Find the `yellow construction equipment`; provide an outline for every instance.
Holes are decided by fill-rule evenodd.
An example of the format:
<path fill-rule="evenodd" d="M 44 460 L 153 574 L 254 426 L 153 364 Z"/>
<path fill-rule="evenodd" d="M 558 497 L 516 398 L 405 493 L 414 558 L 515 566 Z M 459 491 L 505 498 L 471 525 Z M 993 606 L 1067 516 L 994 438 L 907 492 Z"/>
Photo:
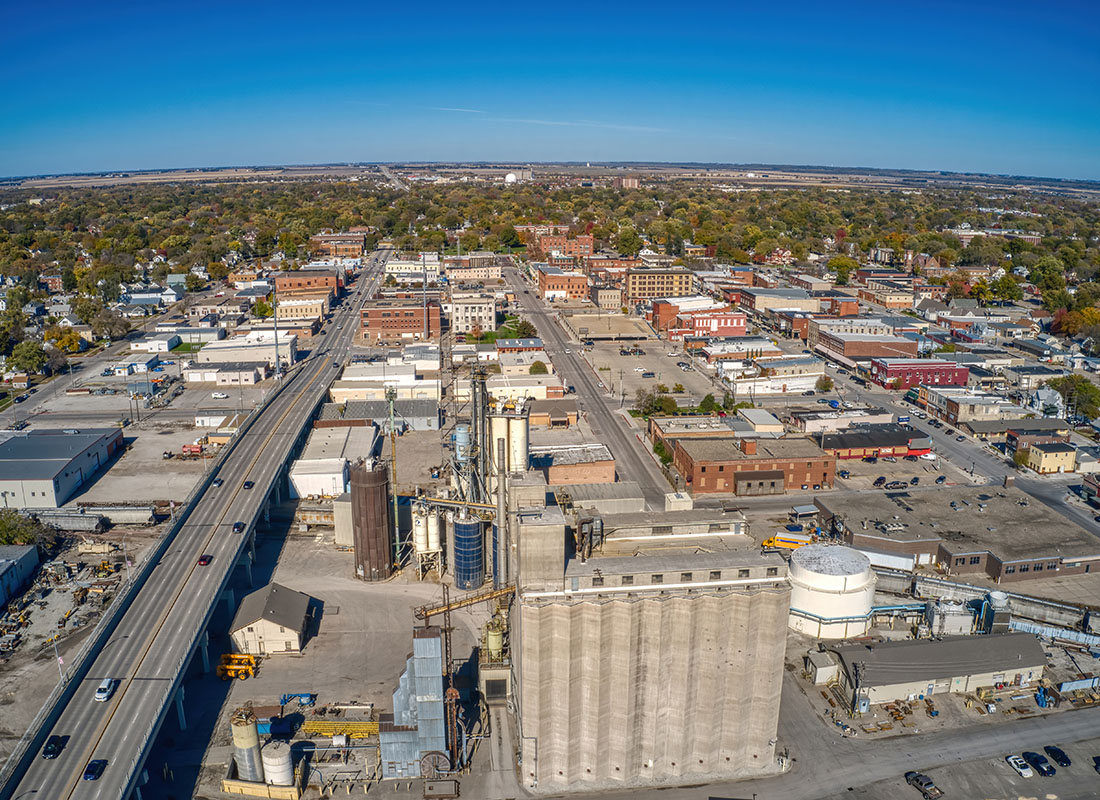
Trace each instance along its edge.
<path fill-rule="evenodd" d="M 352 739 L 364 739 L 378 734 L 379 725 L 377 721 L 371 720 L 323 720 L 311 719 L 303 722 L 302 729 L 306 734 L 324 736 L 345 735 Z"/>
<path fill-rule="evenodd" d="M 102 560 L 98 566 L 95 569 L 94 573 L 96 578 L 103 578 L 108 577 L 113 573 L 114 569 L 111 563 L 106 560 Z"/>
<path fill-rule="evenodd" d="M 255 675 L 257 664 L 256 658 L 248 654 L 240 654 L 228 653 L 222 655 L 216 672 L 223 680 L 236 679 L 244 680 Z"/>

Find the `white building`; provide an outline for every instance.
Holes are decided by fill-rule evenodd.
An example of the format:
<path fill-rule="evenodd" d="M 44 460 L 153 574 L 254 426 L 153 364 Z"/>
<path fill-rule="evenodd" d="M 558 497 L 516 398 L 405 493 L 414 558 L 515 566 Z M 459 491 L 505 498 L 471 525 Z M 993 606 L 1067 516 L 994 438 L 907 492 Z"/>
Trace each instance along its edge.
<path fill-rule="evenodd" d="M 353 459 L 368 458 L 373 455 L 378 439 L 378 429 L 374 424 L 365 425 L 313 428 L 301 455 L 292 465 L 289 474 L 291 498 L 310 497 L 336 497 L 348 491 L 348 462 Z"/>
<path fill-rule="evenodd" d="M 760 396 L 790 394 L 799 395 L 806 391 L 813 390 L 825 373 L 824 361 L 808 356 L 774 357 L 757 358 L 747 365 L 739 361 L 718 361 L 718 373 L 720 378 L 730 385 L 738 401 Z"/>
<path fill-rule="evenodd" d="M 181 342 L 179 335 L 172 333 L 159 333 L 145 338 L 139 341 L 131 342 L 130 346 L 131 352 L 162 353 L 167 353 L 180 344 Z"/>
<path fill-rule="evenodd" d="M 276 583 L 273 583 L 244 597 L 231 625 L 230 635 L 236 652 L 257 655 L 270 655 L 280 653 L 299 653 L 304 645 L 308 626 L 310 597 Z"/>
<path fill-rule="evenodd" d="M 438 253 L 421 253 L 417 259 L 404 260 L 399 258 L 392 258 L 386 263 L 385 274 L 400 283 L 410 284 L 417 283 L 438 283 L 441 267 Z"/>
<path fill-rule="evenodd" d="M 479 294 L 457 295 L 453 296 L 449 304 L 444 305 L 443 311 L 450 314 L 451 326 L 452 330 L 457 333 L 468 333 L 476 328 L 481 331 L 491 331 L 496 329 L 497 302 L 493 295 Z"/>
<path fill-rule="evenodd" d="M 285 366 L 295 363 L 297 356 L 297 335 L 280 331 L 277 344 L 273 330 L 266 331 L 253 331 L 243 336 L 209 342 L 196 354 L 196 362 L 200 364 L 237 362 L 263 362 L 274 366 L 277 352 L 279 361 Z"/>

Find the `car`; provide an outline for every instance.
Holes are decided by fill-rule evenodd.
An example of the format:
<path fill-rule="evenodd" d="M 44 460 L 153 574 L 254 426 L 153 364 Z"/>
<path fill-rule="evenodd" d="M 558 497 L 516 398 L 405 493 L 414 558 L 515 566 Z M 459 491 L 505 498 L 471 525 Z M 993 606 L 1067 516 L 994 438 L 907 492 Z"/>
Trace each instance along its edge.
<path fill-rule="evenodd" d="M 861 459 L 864 463 L 872 464 L 876 464 L 878 462 L 878 458 L 874 456 L 866 456 Z"/>
<path fill-rule="evenodd" d="M 888 490 L 898 490 L 902 489 L 907 488 L 908 484 L 903 481 L 893 481 L 886 484 L 884 488 Z"/>
<path fill-rule="evenodd" d="M 932 800 L 943 796 L 943 791 L 936 787 L 932 779 L 921 773 L 915 771 L 906 772 L 904 778 L 908 784 L 921 792 L 922 796 L 926 800 Z"/>
<path fill-rule="evenodd" d="M 956 441 L 961 442 L 962 442 L 966 441 L 966 437 L 963 435 L 960 435 L 956 436 Z"/>
<path fill-rule="evenodd" d="M 654 372 L 649 371 L 645 371 L 644 373 L 643 371 L 641 377 L 646 378 L 655 378 L 656 376 Z"/>
<path fill-rule="evenodd" d="M 564 354 L 571 354 L 571 349 L 567 348 L 565 349 L 564 350 Z"/>
<path fill-rule="evenodd" d="M 1030 751 L 1026 751 L 1022 753 L 1022 758 L 1037 772 L 1045 777 L 1050 777 L 1056 774 L 1056 770 L 1049 762 L 1046 757 L 1038 753 Z"/>
<path fill-rule="evenodd" d="M 956 435 L 956 431 L 952 429 L 948 428 L 944 431 L 946 435 L 950 436 L 954 436 Z"/>
<path fill-rule="evenodd" d="M 97 687 L 93 698 L 95 702 L 106 702 L 113 696 L 116 686 L 116 681 L 112 678 L 104 678 Z"/>
<path fill-rule="evenodd" d="M 1023 759 L 1015 754 L 1006 756 L 1005 761 L 1021 777 L 1026 778 L 1030 778 L 1034 776 L 1034 772 L 1031 768 Z"/>
<path fill-rule="evenodd" d="M 102 775 L 109 762 L 105 759 L 94 759 L 88 763 L 83 774 L 83 780 L 90 781 L 98 780 Z"/>
<path fill-rule="evenodd" d="M 917 486 L 919 484 L 920 480 L 919 476 L 916 476 L 912 477 L 909 483 L 913 486 Z"/>
<path fill-rule="evenodd" d="M 630 355 L 630 351 L 626 349 L 621 348 L 619 351 L 620 356 L 626 356 Z"/>
<path fill-rule="evenodd" d="M 43 759 L 51 760 L 57 758 L 63 750 L 66 743 L 66 738 L 59 735 L 51 735 L 48 739 L 42 751 L 41 755 Z"/>
<path fill-rule="evenodd" d="M 212 392 L 211 395 L 212 399 L 228 399 L 229 397 L 228 393 L 222 392 Z"/>
<path fill-rule="evenodd" d="M 236 534 L 241 533 L 245 530 L 245 525 L 242 521 L 238 521 L 233 523 L 232 531 Z"/>
<path fill-rule="evenodd" d="M 338 362 L 334 362 L 331 366 L 335 369 L 339 369 L 340 368 L 340 364 Z"/>
<path fill-rule="evenodd" d="M 813 390 L 807 390 L 803 392 L 803 396 L 813 396 L 817 393 Z"/>
<path fill-rule="evenodd" d="M 817 400 L 817 404 L 827 404 L 829 401 L 826 399 L 822 398 Z"/>
<path fill-rule="evenodd" d="M 847 375 L 849 374 L 847 370 L 843 369 L 838 369 L 837 372 L 841 375 Z"/>
<path fill-rule="evenodd" d="M 690 364 L 688 362 L 680 361 L 678 363 L 677 361 L 677 366 L 681 368 L 681 369 L 690 368 Z"/>
<path fill-rule="evenodd" d="M 36 393 L 37 392 L 37 388 L 29 388 L 27 394 L 32 395 Z"/>
<path fill-rule="evenodd" d="M 213 560 L 213 556 L 209 554 L 204 554 L 199 557 L 198 561 L 198 565 L 202 566 L 206 566 L 210 564 Z"/>
<path fill-rule="evenodd" d="M 874 481 L 872 485 L 876 488 L 880 487 L 886 484 L 887 480 L 885 476 L 878 476 Z"/>
<path fill-rule="evenodd" d="M 1100 775 L 1100 756 L 1093 756 L 1093 762 L 1094 770 Z"/>
<path fill-rule="evenodd" d="M 14 398 L 14 402 L 16 403 L 20 403 L 24 402 L 27 398 L 27 395 L 19 395 Z"/>
<path fill-rule="evenodd" d="M 224 484 L 224 480 L 221 478 L 215 478 L 211 483 L 212 488 L 219 488 Z"/>
<path fill-rule="evenodd" d="M 644 367 L 635 367 L 633 371 L 641 373 L 646 371 Z"/>
<path fill-rule="evenodd" d="M 802 484 L 800 489 L 804 491 L 809 489 L 809 486 L 806 484 Z"/>
<path fill-rule="evenodd" d="M 243 485 L 243 489 L 248 490 L 252 489 L 255 485 L 253 481 L 249 480 L 245 481 Z"/>
<path fill-rule="evenodd" d="M 666 353 L 666 357 L 677 357 L 679 353 L 672 351 L 674 352 L 670 352 Z"/>
<path fill-rule="evenodd" d="M 846 470 L 841 470 L 836 474 L 843 479 L 848 479 L 851 475 L 850 471 Z"/>
<path fill-rule="evenodd" d="M 1064 751 L 1059 747 L 1052 745 L 1048 745 L 1043 748 L 1047 756 L 1059 766 L 1064 768 L 1071 766 L 1071 761 Z"/>
<path fill-rule="evenodd" d="M 897 458 L 893 456 L 884 456 L 880 458 L 883 462 L 892 463 L 897 463 Z"/>
<path fill-rule="evenodd" d="M 913 462 L 917 462 L 919 459 L 914 455 L 907 455 L 903 457 L 903 461 Z"/>

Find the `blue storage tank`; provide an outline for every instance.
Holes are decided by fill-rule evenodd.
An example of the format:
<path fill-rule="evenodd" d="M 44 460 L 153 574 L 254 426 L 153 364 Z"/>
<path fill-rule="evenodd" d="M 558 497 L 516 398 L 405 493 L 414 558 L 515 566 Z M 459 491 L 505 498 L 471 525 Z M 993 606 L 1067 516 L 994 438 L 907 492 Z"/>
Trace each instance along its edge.
<path fill-rule="evenodd" d="M 480 588 L 484 580 L 484 546 L 482 524 L 481 520 L 469 518 L 465 519 L 455 518 L 453 525 L 453 552 L 454 556 L 453 571 L 456 589 L 469 590 Z"/>
<path fill-rule="evenodd" d="M 466 463 L 469 459 L 471 440 L 471 433 L 469 425 L 464 424 L 460 424 L 455 426 L 454 440 L 456 461 L 461 464 Z"/>
<path fill-rule="evenodd" d="M 498 529 L 498 525 L 494 522 L 491 528 L 491 553 L 490 555 L 494 588 L 501 588 L 501 576 L 499 568 L 499 555 L 498 550 L 499 546 L 498 539 L 499 534 Z"/>

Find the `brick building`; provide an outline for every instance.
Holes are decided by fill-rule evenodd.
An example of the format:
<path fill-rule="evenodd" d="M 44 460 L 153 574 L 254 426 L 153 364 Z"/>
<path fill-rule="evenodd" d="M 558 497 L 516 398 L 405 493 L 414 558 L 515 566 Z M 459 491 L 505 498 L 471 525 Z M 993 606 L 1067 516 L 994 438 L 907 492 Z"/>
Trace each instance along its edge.
<path fill-rule="evenodd" d="M 343 287 L 340 275 L 337 271 L 322 270 L 312 271 L 285 272 L 276 274 L 274 278 L 276 291 L 280 293 L 290 291 L 308 289 L 329 289 L 335 296 L 339 296 Z"/>
<path fill-rule="evenodd" d="M 622 292 L 620 287 L 601 284 L 591 286 L 590 290 L 589 297 L 593 304 L 599 308 L 605 310 L 618 311 L 622 305 Z"/>
<path fill-rule="evenodd" d="M 688 296 L 694 293 L 695 276 L 692 272 L 683 268 L 672 267 L 668 268 L 641 268 L 628 270 L 624 279 L 624 295 L 627 305 L 633 305 L 639 302 L 656 298 Z"/>
<path fill-rule="evenodd" d="M 771 440 L 742 439 L 735 442 L 727 439 L 677 439 L 673 455 L 673 466 L 683 479 L 686 487 L 693 495 L 712 493 L 733 493 L 739 495 L 781 494 L 788 490 L 798 490 L 801 486 L 830 488 L 833 484 L 836 459 L 822 450 L 810 438 L 786 438 Z"/>
<path fill-rule="evenodd" d="M 548 300 L 559 300 L 564 299 L 577 300 L 586 298 L 589 292 L 587 275 L 577 272 L 565 272 L 560 269 L 548 266 L 538 269 L 538 290 L 541 297 Z"/>
<path fill-rule="evenodd" d="M 679 318 L 684 328 L 690 328 L 689 335 L 724 338 L 745 336 L 747 332 L 747 318 L 744 313 L 732 311 L 708 312 L 684 315 Z"/>
<path fill-rule="evenodd" d="M 361 258 L 364 252 L 366 244 L 366 236 L 364 232 L 347 232 L 345 233 L 321 233 L 310 237 L 310 247 L 316 255 L 334 257 Z"/>
<path fill-rule="evenodd" d="M 594 253 L 594 238 L 590 235 L 582 235 L 571 239 L 562 234 L 546 234 L 537 237 L 536 249 L 547 255 L 554 253 L 573 258 L 586 259 Z"/>
<path fill-rule="evenodd" d="M 969 376 L 969 368 L 955 362 L 936 359 L 888 358 L 872 358 L 870 374 L 873 381 L 883 387 L 895 389 L 906 389 L 924 384 L 954 386 L 966 386 Z"/>
<path fill-rule="evenodd" d="M 889 335 L 819 332 L 818 347 L 830 355 L 850 360 L 884 358 L 910 358 L 915 359 L 918 354 L 918 344 L 915 340 Z M 812 333 L 813 322 L 809 327 Z"/>
<path fill-rule="evenodd" d="M 421 302 L 409 300 L 365 305 L 361 312 L 361 334 L 370 343 L 397 343 L 435 339 L 439 336 L 441 324 L 441 309 L 437 302 L 429 302 L 426 306 Z"/>

